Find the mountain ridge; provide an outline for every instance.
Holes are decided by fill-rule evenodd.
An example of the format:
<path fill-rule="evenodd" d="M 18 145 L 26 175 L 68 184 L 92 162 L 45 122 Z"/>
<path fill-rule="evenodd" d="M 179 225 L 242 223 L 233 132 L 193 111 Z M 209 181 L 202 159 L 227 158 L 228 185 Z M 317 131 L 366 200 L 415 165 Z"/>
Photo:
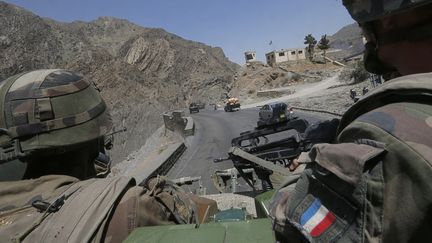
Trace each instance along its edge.
<path fill-rule="evenodd" d="M 118 128 L 124 126 L 128 127 L 128 132 L 117 135 L 112 156 L 115 161 L 123 160 L 131 151 L 139 149 L 150 135 L 162 124 L 161 113 L 167 110 L 186 106 L 190 102 L 198 100 L 209 102 L 217 100 L 229 90 L 229 85 L 239 65 L 229 61 L 221 48 L 194 42 L 160 29 L 142 27 L 123 19 L 108 17 L 101 17 L 90 22 L 78 21 L 66 23 L 47 18 L 40 17 L 25 9 L 5 2 L 0 1 L 0 61 L 0 80 L 21 72 L 44 68 L 65 68 L 80 73 L 90 80 L 94 81 L 99 88 L 111 111 L 114 124 Z"/>
<path fill-rule="evenodd" d="M 21 72 L 44 68 L 65 68 L 80 73 L 90 80 L 94 81 L 99 88 L 111 111 L 115 128 L 128 127 L 128 132 L 116 136 L 114 149 L 111 154 L 114 161 L 121 161 L 131 152 L 140 148 L 151 134 L 162 124 L 161 113 L 167 110 L 185 107 L 191 102 L 198 101 L 213 103 L 224 99 L 233 87 L 234 81 L 239 73 L 240 66 L 230 61 L 225 55 L 222 48 L 209 46 L 203 43 L 188 40 L 159 28 L 142 27 L 127 20 L 106 16 L 89 21 L 60 22 L 50 18 L 38 16 L 23 8 L 0 1 L 0 61 L 0 80 Z M 350 29 L 357 27 L 353 25 L 330 36 L 332 48 L 338 48 L 350 53 L 354 50 L 346 33 L 350 33 Z"/>

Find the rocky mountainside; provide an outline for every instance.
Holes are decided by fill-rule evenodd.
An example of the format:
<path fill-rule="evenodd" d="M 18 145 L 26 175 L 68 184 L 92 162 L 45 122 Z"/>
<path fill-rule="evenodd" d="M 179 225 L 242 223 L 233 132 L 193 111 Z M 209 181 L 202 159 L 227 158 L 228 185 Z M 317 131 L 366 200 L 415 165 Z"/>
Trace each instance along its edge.
<path fill-rule="evenodd" d="M 243 103 L 247 103 L 268 98 L 274 98 L 273 95 L 280 95 L 284 93 L 284 90 L 291 90 L 287 87 L 297 84 L 315 82 L 333 76 L 336 72 L 340 71 L 340 66 L 334 65 L 330 63 L 323 63 L 324 59 L 317 56 L 312 63 L 308 60 L 304 60 L 281 63 L 273 67 L 267 65 L 260 62 L 250 63 L 241 67 L 233 83 L 229 95 L 239 97 Z M 362 52 L 364 48 L 362 40 L 361 30 L 358 25 L 354 23 L 343 27 L 333 35 L 328 36 L 330 43 L 331 49 L 327 51 L 327 56 L 333 59 L 342 61 L 344 58 Z M 316 52 L 320 52 L 317 47 Z M 270 94 L 271 97 L 265 96 Z"/>
<path fill-rule="evenodd" d="M 230 96 L 241 98 L 239 99 L 242 104 L 254 103 L 260 101 L 285 95 L 291 92 L 291 86 L 302 83 L 314 83 L 334 75 L 341 68 L 329 62 L 325 63 L 312 63 L 308 60 L 301 60 L 299 61 L 295 61 L 280 63 L 273 67 L 260 62 L 250 63 L 242 67 L 239 72 L 232 85 L 232 89 L 230 91 Z"/>
<path fill-rule="evenodd" d="M 41 68 L 64 68 L 78 72 L 95 82 L 110 107 L 116 129 L 126 126 L 128 131 L 116 137 L 114 150 L 111 156 L 118 162 L 131 152 L 141 147 L 149 136 L 162 124 L 161 113 L 169 109 L 183 107 L 192 101 L 212 102 L 219 99 L 230 89 L 230 85 L 239 65 L 228 61 L 221 48 L 211 47 L 204 44 L 186 40 L 160 29 L 144 28 L 124 20 L 107 17 L 103 17 L 91 22 L 76 21 L 71 23 L 61 23 L 50 19 L 42 18 L 22 8 L 0 1 L 0 80 L 21 72 Z"/>
<path fill-rule="evenodd" d="M 331 48 L 343 50 L 340 52 L 336 54 L 338 55 L 333 55 L 334 58 L 339 59 L 362 52 L 364 49 L 361 30 L 357 23 L 353 23 L 343 27 L 337 32 L 329 37 L 330 43 Z"/>

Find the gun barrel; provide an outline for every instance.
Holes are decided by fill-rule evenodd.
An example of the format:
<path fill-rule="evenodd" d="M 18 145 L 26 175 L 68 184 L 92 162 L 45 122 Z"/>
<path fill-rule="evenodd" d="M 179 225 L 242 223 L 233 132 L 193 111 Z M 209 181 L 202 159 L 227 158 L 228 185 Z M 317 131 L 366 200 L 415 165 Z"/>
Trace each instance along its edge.
<path fill-rule="evenodd" d="M 180 186 L 183 185 L 188 184 L 192 184 L 194 182 L 199 181 L 201 180 L 201 176 L 194 177 L 186 176 L 188 177 L 183 177 L 176 179 L 173 180 L 173 182 Z"/>
<path fill-rule="evenodd" d="M 218 163 L 224 161 L 232 159 L 229 157 L 226 158 L 218 158 L 213 160 L 214 163 Z"/>
<path fill-rule="evenodd" d="M 127 128 L 125 127 L 122 128 L 118 130 L 114 130 L 113 132 L 107 134 L 107 136 L 113 135 L 119 133 L 128 131 L 127 130 Z"/>

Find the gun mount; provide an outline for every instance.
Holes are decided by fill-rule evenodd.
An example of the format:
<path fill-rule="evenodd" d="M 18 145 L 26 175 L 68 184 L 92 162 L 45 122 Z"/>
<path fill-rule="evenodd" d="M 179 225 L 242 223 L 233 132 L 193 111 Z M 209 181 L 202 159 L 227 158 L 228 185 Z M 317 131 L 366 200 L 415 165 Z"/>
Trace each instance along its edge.
<path fill-rule="evenodd" d="M 218 162 L 231 159 L 235 168 L 238 173 L 255 192 L 257 189 L 255 185 L 256 177 L 261 180 L 261 189 L 265 191 L 273 189 L 273 185 L 270 179 L 270 175 L 276 172 L 286 177 L 291 174 L 288 168 L 293 159 L 297 158 L 302 152 L 309 151 L 312 146 L 317 143 L 330 142 L 334 138 L 339 121 L 336 119 L 310 124 L 306 120 L 295 117 L 286 122 L 275 124 L 271 126 L 255 128 L 254 130 L 241 133 L 239 137 L 232 139 L 231 143 L 232 147 L 228 153 L 230 157 L 226 158 L 215 159 L 214 162 Z M 288 135 L 285 134 L 274 139 L 270 139 L 267 137 L 284 132 L 289 132 Z M 219 181 L 224 181 L 225 185 L 228 177 L 222 178 L 223 172 Z M 254 174 L 249 171 L 253 169 Z M 237 176 L 233 179 L 237 180 Z"/>
<path fill-rule="evenodd" d="M 304 151 L 303 134 L 310 125 L 306 120 L 295 117 L 286 122 L 279 123 L 269 126 L 256 128 L 250 131 L 242 132 L 239 137 L 232 139 L 231 143 L 232 147 L 228 153 L 229 157 L 216 159 L 214 161 L 215 163 L 231 159 L 236 170 L 219 171 L 213 176 L 219 179 L 213 179 L 219 190 L 225 191 L 228 185 L 227 180 L 232 180 L 237 181 L 237 176 L 242 177 L 251 188 L 255 191 L 257 190 L 256 183 L 256 177 L 262 181 L 261 188 L 263 191 L 274 189 L 269 177 L 275 170 L 281 174 L 289 175 L 288 167 L 294 158 L 298 157 L 299 154 Z M 279 138 L 270 140 L 268 136 L 284 132 L 283 136 L 279 136 Z M 236 190 L 236 187 L 231 183 L 231 190 Z M 223 188 L 219 188 L 222 184 L 226 186 Z M 288 136 L 284 134 L 290 132 Z"/>

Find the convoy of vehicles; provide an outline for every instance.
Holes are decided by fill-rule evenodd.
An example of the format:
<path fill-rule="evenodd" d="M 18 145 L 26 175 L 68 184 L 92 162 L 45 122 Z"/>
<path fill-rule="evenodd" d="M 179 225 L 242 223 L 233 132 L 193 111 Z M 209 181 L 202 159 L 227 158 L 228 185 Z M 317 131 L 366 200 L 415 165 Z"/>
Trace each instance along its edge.
<path fill-rule="evenodd" d="M 234 167 L 230 169 L 217 171 L 213 174 L 212 178 L 215 186 L 220 193 L 237 192 L 237 179 L 241 176 L 253 191 L 260 190 L 269 190 L 273 189 L 272 182 L 268 179 L 273 170 L 278 170 L 282 167 L 288 167 L 293 158 L 297 157 L 302 150 L 306 143 L 302 141 L 303 134 L 309 125 L 307 121 L 294 116 L 293 109 L 283 102 L 273 102 L 261 106 L 258 115 L 257 127 L 252 130 L 240 133 L 239 137 L 233 138 L 231 142 L 232 148 L 228 153 L 230 157 L 215 159 L 215 163 L 226 160 L 232 160 Z M 239 104 L 238 99 L 234 98 L 227 99 L 227 105 Z M 281 133 L 295 131 L 288 136 Z M 268 138 L 275 135 L 276 139 L 272 138 Z M 256 185 L 257 182 L 261 182 L 261 185 Z"/>
<path fill-rule="evenodd" d="M 307 121 L 293 116 L 292 111 L 288 111 L 285 103 L 270 103 L 260 109 L 259 116 L 261 121 L 265 122 L 265 126 L 241 133 L 239 137 L 233 138 L 231 142 L 232 147 L 228 152 L 228 158 L 215 159 L 214 163 L 226 160 L 232 160 L 234 168 L 218 171 L 212 176 L 217 189 L 224 194 L 218 194 L 218 209 L 214 210 L 210 206 L 204 207 L 197 204 L 197 208 L 204 208 L 203 213 L 198 212 L 197 218 L 199 223 L 184 225 L 173 225 L 150 227 L 144 227 L 134 230 L 125 242 L 141 242 L 145 241 L 156 242 L 261 242 L 276 242 L 269 215 L 268 205 L 274 192 L 269 176 L 274 170 L 283 174 L 292 159 L 298 156 L 308 142 L 304 140 L 304 133 L 309 125 Z M 239 178 L 244 179 L 251 189 L 252 200 L 242 200 L 241 204 L 228 209 L 221 209 L 219 206 L 221 202 L 233 201 L 236 196 L 249 197 L 236 193 Z M 289 130 L 294 131 L 292 136 L 270 141 L 265 137 Z M 178 185 L 189 184 L 184 181 L 196 182 L 198 178 L 192 177 L 178 179 Z M 254 208 L 254 214 L 245 208 Z M 261 185 L 256 184 L 261 180 Z M 215 195 L 207 195 L 211 198 Z"/>

